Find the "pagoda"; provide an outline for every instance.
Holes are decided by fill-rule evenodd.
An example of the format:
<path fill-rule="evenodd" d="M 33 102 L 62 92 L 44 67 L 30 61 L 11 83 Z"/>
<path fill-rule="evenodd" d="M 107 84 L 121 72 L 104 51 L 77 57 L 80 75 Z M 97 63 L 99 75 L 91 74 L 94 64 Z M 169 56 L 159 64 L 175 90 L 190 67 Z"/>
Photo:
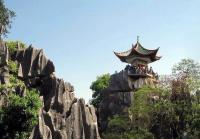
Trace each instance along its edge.
<path fill-rule="evenodd" d="M 157 53 L 159 49 L 159 48 L 152 50 L 144 48 L 139 42 L 138 38 L 137 41 L 135 45 L 132 45 L 132 47 L 130 50 L 123 52 L 117 53 L 119 52 L 114 52 L 115 55 L 123 62 L 128 63 L 128 64 L 125 69 L 126 70 L 128 71 L 128 75 L 131 77 L 136 78 L 138 78 L 143 77 L 141 78 L 148 77 L 154 78 L 156 79 L 158 75 L 153 70 L 151 66 L 149 69 L 148 64 L 156 61 L 160 59 L 162 57 L 158 56 L 157 57 Z"/>

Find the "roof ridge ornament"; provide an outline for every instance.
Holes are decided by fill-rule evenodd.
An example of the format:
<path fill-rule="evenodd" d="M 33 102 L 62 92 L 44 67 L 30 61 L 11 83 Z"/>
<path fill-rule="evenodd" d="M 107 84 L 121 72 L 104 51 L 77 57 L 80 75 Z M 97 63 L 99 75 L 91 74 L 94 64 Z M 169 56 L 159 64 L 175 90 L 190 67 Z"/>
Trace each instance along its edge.
<path fill-rule="evenodd" d="M 139 43 L 139 36 L 137 36 L 137 43 Z"/>

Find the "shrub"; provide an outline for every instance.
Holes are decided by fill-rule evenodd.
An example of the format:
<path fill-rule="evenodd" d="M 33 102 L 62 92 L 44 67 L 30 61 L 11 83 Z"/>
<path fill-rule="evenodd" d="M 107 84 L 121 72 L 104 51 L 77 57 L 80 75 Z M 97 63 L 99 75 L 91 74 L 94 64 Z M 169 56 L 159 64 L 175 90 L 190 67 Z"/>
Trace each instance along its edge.
<path fill-rule="evenodd" d="M 18 72 L 18 67 L 16 62 L 9 60 L 8 63 L 8 68 L 10 72 L 11 73 L 17 76 Z"/>
<path fill-rule="evenodd" d="M 3 138 L 21 138 L 25 135 L 27 139 L 31 131 L 38 121 L 38 113 L 39 109 L 41 106 L 41 100 L 40 100 L 38 91 L 34 89 L 28 89 L 26 93 L 27 95 L 24 97 L 20 97 L 19 95 L 12 93 L 9 94 L 7 98 L 7 105 L 2 107 L 0 111 L 0 137 Z"/>
<path fill-rule="evenodd" d="M 124 116 L 115 115 L 114 117 L 109 120 L 108 127 L 109 130 L 114 131 L 123 132 L 130 129 L 130 119 L 128 117 Z"/>

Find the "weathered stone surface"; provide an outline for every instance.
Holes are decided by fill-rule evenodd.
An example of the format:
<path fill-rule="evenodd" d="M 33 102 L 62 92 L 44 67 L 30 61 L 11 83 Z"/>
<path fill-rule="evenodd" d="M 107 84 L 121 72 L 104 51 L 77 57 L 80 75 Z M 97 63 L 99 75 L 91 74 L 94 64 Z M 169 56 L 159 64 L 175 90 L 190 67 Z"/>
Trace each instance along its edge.
<path fill-rule="evenodd" d="M 7 66 L 3 66 L 1 67 L 0 68 L 0 84 L 5 84 L 9 83 L 9 71 Z"/>
<path fill-rule="evenodd" d="M 55 77 L 54 72 L 55 71 L 54 66 L 52 62 L 46 58 L 42 50 L 36 49 L 31 46 L 23 50 L 18 50 L 16 54 L 15 59 L 19 64 L 18 76 L 24 80 L 26 84 L 32 87 L 39 88 L 40 92 L 43 102 L 43 106 L 39 113 L 39 121 L 38 125 L 34 128 L 30 138 L 33 139 L 41 139 L 39 138 L 46 139 L 100 139 L 97 123 L 97 119 L 95 114 L 95 110 L 93 106 L 86 105 L 83 99 L 79 99 L 75 98 L 74 94 L 74 90 L 73 86 L 69 83 L 67 83 L 62 80 Z"/>
<path fill-rule="evenodd" d="M 50 77 L 45 79 L 44 78 L 44 83 L 41 88 L 41 92 L 43 96 L 44 102 L 44 107 L 40 112 L 39 120 L 39 124 L 34 130 L 32 134 L 32 138 L 35 139 L 39 138 L 48 139 L 50 138 L 55 139 L 99 139 L 100 137 L 99 136 L 96 116 L 95 114 L 95 110 L 93 106 L 86 105 L 83 99 L 76 99 L 72 91 L 73 91 L 73 87 L 68 83 L 64 83 L 64 81 L 56 78 L 57 77 Z"/>
<path fill-rule="evenodd" d="M 18 63 L 19 67 L 18 73 L 18 77 L 24 81 L 27 86 L 39 89 L 41 97 L 43 101 L 43 106 L 39 113 L 39 119 L 38 124 L 33 130 L 30 139 L 100 139 L 99 133 L 98 131 L 97 120 L 94 107 L 89 105 L 86 105 L 83 99 L 77 99 L 74 95 L 74 90 L 73 86 L 69 83 L 65 82 L 61 79 L 56 78 L 54 74 L 55 69 L 53 63 L 48 59 L 44 56 L 43 50 L 39 49 L 36 49 L 31 46 L 25 49 L 17 49 L 12 55 L 12 59 L 9 55 L 8 49 L 5 43 L 0 42 L 0 84 L 7 84 L 9 79 L 8 60 L 10 58 Z M 25 88 L 16 87 L 16 88 L 1 90 L 0 95 L 0 108 L 2 105 L 6 105 L 4 100 L 8 92 L 14 92 L 19 95 L 23 97 L 25 92 Z"/>
<path fill-rule="evenodd" d="M 3 108 L 1 107 L 7 105 L 6 100 L 7 95 L 7 91 L 8 90 L 5 89 L 1 90 L 0 95 L 0 108 Z"/>
<path fill-rule="evenodd" d="M 105 89 L 104 92 L 106 91 L 111 92 L 129 91 L 133 89 L 133 87 L 129 79 L 128 74 L 126 70 L 123 70 L 118 73 L 114 73 L 116 74 L 111 75 L 110 82 L 108 88 Z"/>
<path fill-rule="evenodd" d="M 5 42 L 4 44 L 1 40 L 0 43 L 0 84 L 4 84 L 9 82 L 9 75 L 8 66 L 7 68 L 9 54 L 8 49 L 5 44 Z"/>
<path fill-rule="evenodd" d="M 127 70 L 123 70 L 118 73 L 116 73 L 112 75 L 111 76 L 110 82 L 108 87 L 102 91 L 102 93 L 106 93 L 106 94 L 110 92 L 127 92 L 131 91 L 135 89 L 137 89 L 144 85 L 149 85 L 153 86 L 154 85 L 153 81 L 149 78 L 139 78 L 135 79 L 128 76 L 128 72 Z"/>
<path fill-rule="evenodd" d="M 133 96 L 132 98 L 135 89 L 137 89 L 143 86 L 144 85 L 149 85 L 153 86 L 154 85 L 153 81 L 149 78 L 135 78 L 135 79 L 128 76 L 128 71 L 126 70 L 122 70 L 121 72 L 111 75 L 111 79 L 110 80 L 109 85 L 106 89 L 102 90 L 101 94 L 103 99 L 102 100 L 100 104 L 100 107 L 98 111 L 99 115 L 98 121 L 99 123 L 101 132 L 106 130 L 106 129 L 108 122 L 108 118 L 114 116 L 112 115 L 120 114 L 124 113 L 127 108 L 130 107 L 133 101 Z"/>
<path fill-rule="evenodd" d="M 29 46 L 29 47 L 23 50 L 18 50 L 15 58 L 18 62 L 19 63 L 19 67 L 18 76 L 21 77 L 25 78 L 34 77 L 43 76 L 47 76 L 55 72 L 55 68 L 52 62 L 53 61 L 51 61 L 45 57 L 45 56 L 42 49 L 36 49 L 31 46 Z"/>
<path fill-rule="evenodd" d="M 100 123 L 100 129 L 101 131 L 105 131 L 108 123 L 108 118 L 113 116 L 114 115 L 119 114 L 123 114 L 127 113 L 126 108 L 130 107 L 133 100 L 133 92 L 116 92 L 110 93 L 112 92 L 108 93 L 106 94 L 108 95 L 104 95 L 102 102 L 100 103 L 99 116 L 98 122 Z"/>

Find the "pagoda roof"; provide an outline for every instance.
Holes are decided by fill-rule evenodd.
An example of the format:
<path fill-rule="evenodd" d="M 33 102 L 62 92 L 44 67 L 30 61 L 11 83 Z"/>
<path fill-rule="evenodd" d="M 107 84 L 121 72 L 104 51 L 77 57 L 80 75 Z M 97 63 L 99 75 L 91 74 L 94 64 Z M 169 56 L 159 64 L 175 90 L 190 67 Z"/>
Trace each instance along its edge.
<path fill-rule="evenodd" d="M 132 48 L 130 50 L 123 52 L 117 53 L 119 52 L 114 52 L 115 55 L 123 62 L 127 62 L 126 60 L 127 58 L 135 56 L 140 57 L 150 58 L 151 62 L 153 62 L 160 59 L 162 57 L 158 56 L 157 57 L 157 53 L 159 49 L 159 48 L 152 50 L 144 48 L 137 40 L 137 42 L 134 46 L 132 43 Z"/>

